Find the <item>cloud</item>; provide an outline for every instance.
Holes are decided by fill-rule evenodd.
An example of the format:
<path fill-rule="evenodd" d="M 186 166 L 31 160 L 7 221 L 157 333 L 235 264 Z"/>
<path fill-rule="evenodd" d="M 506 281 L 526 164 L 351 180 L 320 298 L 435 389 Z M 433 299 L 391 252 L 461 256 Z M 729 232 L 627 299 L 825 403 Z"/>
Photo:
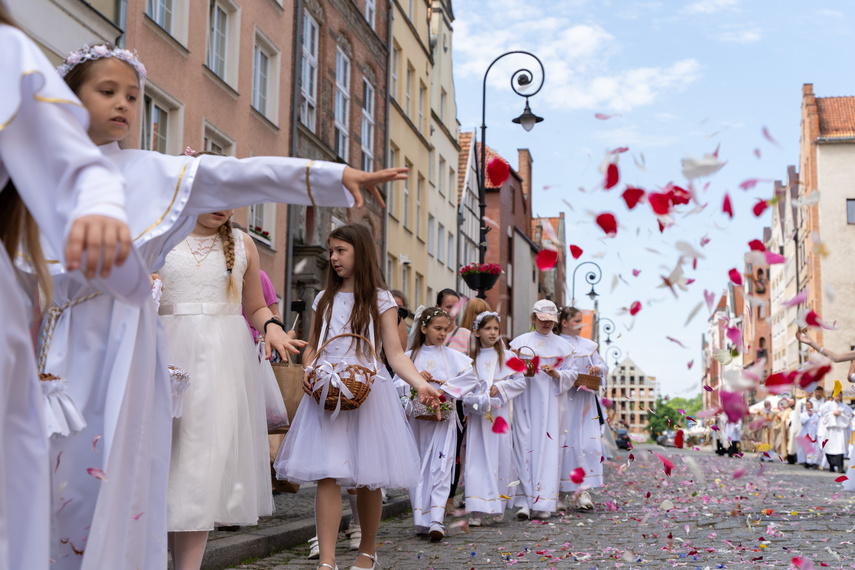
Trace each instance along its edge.
<path fill-rule="evenodd" d="M 458 15 L 455 32 L 455 71 L 462 76 L 481 78 L 496 54 L 517 49 L 529 50 L 541 59 L 546 70 L 546 86 L 540 96 L 555 108 L 624 112 L 643 105 L 649 105 L 668 92 L 683 89 L 701 77 L 701 65 L 696 59 L 685 59 L 660 65 L 630 68 L 616 68 L 612 62 L 622 50 L 617 38 L 600 25 L 593 23 L 577 23 L 553 10 L 548 16 L 534 5 L 523 20 L 508 18 L 498 8 L 489 12 L 468 12 Z M 487 81 L 495 88 L 506 89 L 509 77 L 515 70 L 525 67 L 535 72 L 537 84 L 540 78 L 538 65 L 526 56 L 514 55 L 504 58 L 491 69 Z"/>
<path fill-rule="evenodd" d="M 732 26 L 725 26 L 720 33 L 714 36 L 717 39 L 724 42 L 746 44 L 759 42 L 763 37 L 762 32 L 758 27 L 744 27 L 736 28 Z"/>
<path fill-rule="evenodd" d="M 650 132 L 640 132 L 636 126 L 631 125 L 596 131 L 593 135 L 596 139 L 602 141 L 607 147 L 624 146 L 628 146 L 635 149 L 647 149 L 653 147 L 666 147 L 679 141 L 677 137 L 668 135 L 654 134 Z"/>
<path fill-rule="evenodd" d="M 740 0 L 699 0 L 684 7 L 680 12 L 686 14 L 711 14 L 726 10 L 735 10 L 739 7 Z"/>

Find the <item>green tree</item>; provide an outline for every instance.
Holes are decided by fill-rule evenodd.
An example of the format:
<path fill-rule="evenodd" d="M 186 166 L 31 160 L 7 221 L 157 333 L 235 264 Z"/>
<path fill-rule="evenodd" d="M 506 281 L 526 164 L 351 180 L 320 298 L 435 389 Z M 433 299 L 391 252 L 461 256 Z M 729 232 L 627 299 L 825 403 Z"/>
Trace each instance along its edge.
<path fill-rule="evenodd" d="M 654 440 L 663 432 L 674 428 L 679 423 L 683 421 L 683 416 L 677 411 L 677 407 L 672 406 L 670 401 L 661 398 L 657 398 L 656 406 L 654 410 L 648 410 L 648 422 L 647 429 Z"/>
<path fill-rule="evenodd" d="M 701 410 L 703 405 L 702 399 L 702 395 L 700 393 L 691 399 L 679 398 L 673 398 L 668 401 L 667 405 L 675 410 L 683 409 L 685 415 L 690 416 L 694 416 L 694 414 Z"/>

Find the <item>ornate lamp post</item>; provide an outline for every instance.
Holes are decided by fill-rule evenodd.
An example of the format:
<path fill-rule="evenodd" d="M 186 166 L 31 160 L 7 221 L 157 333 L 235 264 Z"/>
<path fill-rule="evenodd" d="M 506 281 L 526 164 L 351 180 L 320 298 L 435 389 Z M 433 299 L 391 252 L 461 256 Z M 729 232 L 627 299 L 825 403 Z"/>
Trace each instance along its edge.
<path fill-rule="evenodd" d="M 511 121 L 522 126 L 528 132 L 538 123 L 544 119 L 532 113 L 528 99 L 540 91 L 545 79 L 545 72 L 542 62 L 533 54 L 527 51 L 515 50 L 504 53 L 497 57 L 488 67 L 484 75 L 482 91 L 482 109 L 481 146 L 479 172 L 480 227 L 479 244 L 479 263 L 484 265 L 487 245 L 486 236 L 488 230 L 484 219 L 486 207 L 486 89 L 487 76 L 490 70 L 497 61 L 509 55 L 520 54 L 533 58 L 540 67 L 540 83 L 532 93 L 524 93 L 532 84 L 535 78 L 533 73 L 528 68 L 521 68 L 512 73 L 510 82 L 512 90 L 518 95 L 525 98 L 525 107 L 523 113 Z M 479 288 L 477 296 L 482 299 L 486 297 L 485 288 Z"/>
<path fill-rule="evenodd" d="M 615 325 L 613 321 L 609 318 L 605 317 L 599 317 L 598 320 L 601 324 L 600 329 L 606 333 L 607 337 L 605 341 L 604 341 L 608 348 L 613 341 L 611 340 L 610 335 L 615 332 Z"/>
<path fill-rule="evenodd" d="M 595 269 L 588 271 L 585 275 L 585 279 L 587 283 L 591 284 L 591 290 L 586 294 L 592 301 L 599 295 L 595 290 L 594 285 L 600 282 L 602 277 L 602 271 L 599 265 L 592 261 L 587 261 L 577 265 L 574 270 L 571 278 L 572 286 L 571 300 L 575 305 L 576 299 L 575 293 L 576 275 L 577 271 L 582 267 L 586 265 L 592 265 Z"/>
<path fill-rule="evenodd" d="M 622 358 L 622 351 L 619 347 L 615 345 L 616 346 L 610 346 L 607 350 L 606 355 L 607 359 L 611 357 L 614 359 L 614 366 L 618 366 L 621 356 Z"/>

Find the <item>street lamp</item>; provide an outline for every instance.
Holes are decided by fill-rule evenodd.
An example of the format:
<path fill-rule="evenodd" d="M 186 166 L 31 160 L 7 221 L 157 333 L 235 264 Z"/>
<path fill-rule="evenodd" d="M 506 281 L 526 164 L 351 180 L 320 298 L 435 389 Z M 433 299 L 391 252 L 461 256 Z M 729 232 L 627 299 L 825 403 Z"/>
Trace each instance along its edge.
<path fill-rule="evenodd" d="M 607 359 L 611 357 L 614 359 L 614 366 L 616 367 L 619 363 L 620 359 L 622 356 L 622 351 L 619 347 L 615 345 L 616 346 L 610 346 L 607 351 L 606 354 Z"/>
<path fill-rule="evenodd" d="M 591 290 L 586 294 L 592 301 L 599 295 L 595 290 L 594 285 L 600 282 L 602 275 L 602 271 L 598 264 L 592 261 L 587 261 L 577 265 L 572 274 L 572 290 L 571 300 L 575 305 L 576 299 L 575 292 L 576 276 L 576 272 L 582 267 L 586 265 L 591 265 L 595 267 L 597 271 L 591 270 L 585 274 L 585 281 L 591 284 Z"/>
<path fill-rule="evenodd" d="M 529 97 L 536 95 L 542 88 L 545 78 L 545 73 L 543 65 L 539 58 L 530 52 L 519 50 L 515 50 L 504 53 L 493 60 L 484 74 L 482 92 L 482 109 L 481 146 L 479 170 L 480 229 L 479 242 L 479 263 L 484 265 L 487 245 L 486 239 L 487 229 L 485 220 L 486 198 L 486 84 L 489 71 L 497 61 L 509 55 L 519 54 L 531 57 L 536 61 L 540 68 L 540 82 L 537 88 L 531 93 L 523 93 L 531 86 L 534 79 L 533 73 L 528 68 L 521 68 L 512 73 L 510 82 L 512 90 L 518 95 L 525 98 L 525 107 L 523 113 L 511 121 L 521 125 L 526 131 L 530 131 L 535 125 L 544 119 L 532 113 L 529 103 Z M 477 298 L 487 298 L 484 289 L 478 289 Z"/>
<path fill-rule="evenodd" d="M 607 346 L 611 345 L 612 341 L 610 335 L 615 332 L 615 325 L 613 321 L 609 318 L 605 317 L 600 317 L 597 319 L 601 322 L 606 321 L 601 327 L 602 331 L 606 333 L 608 338 L 604 341 Z"/>

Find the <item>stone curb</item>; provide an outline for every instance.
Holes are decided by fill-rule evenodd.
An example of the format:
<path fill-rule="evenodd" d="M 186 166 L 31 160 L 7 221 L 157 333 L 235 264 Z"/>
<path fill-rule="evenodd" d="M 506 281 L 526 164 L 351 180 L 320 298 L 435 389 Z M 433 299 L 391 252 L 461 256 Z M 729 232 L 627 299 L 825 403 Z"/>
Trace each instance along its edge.
<path fill-rule="evenodd" d="M 263 558 L 276 551 L 292 548 L 305 543 L 315 535 L 315 520 L 310 518 L 256 530 L 250 530 L 210 542 L 207 546 L 201 568 L 205 570 L 221 570 L 238 565 L 244 560 L 252 557 Z M 408 496 L 393 498 L 383 505 L 382 518 L 385 519 L 403 513 L 411 508 Z M 349 525 L 351 513 L 344 510 L 340 530 L 344 531 Z"/>

